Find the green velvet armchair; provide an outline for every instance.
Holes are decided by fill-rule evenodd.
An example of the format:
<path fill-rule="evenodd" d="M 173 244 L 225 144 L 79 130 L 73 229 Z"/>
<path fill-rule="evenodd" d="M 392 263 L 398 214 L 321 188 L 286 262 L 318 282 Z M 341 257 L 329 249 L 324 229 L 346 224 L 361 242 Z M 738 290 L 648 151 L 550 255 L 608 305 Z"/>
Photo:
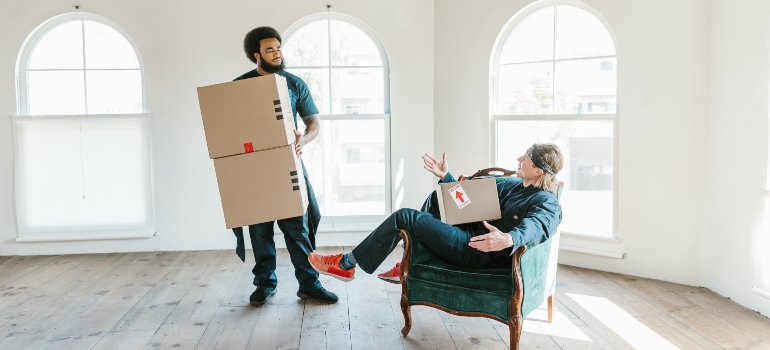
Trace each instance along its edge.
<path fill-rule="evenodd" d="M 507 324 L 510 330 L 510 349 L 517 349 L 521 333 L 523 318 L 548 299 L 548 323 L 552 321 L 556 266 L 558 252 L 559 232 L 545 242 L 537 245 L 520 247 L 513 254 L 511 268 L 488 269 L 464 268 L 452 265 L 435 255 L 416 238 L 412 236 L 405 230 L 401 230 L 399 234 L 404 241 L 404 253 L 401 264 L 401 279 L 402 285 L 401 308 L 406 322 L 402 331 L 403 336 L 407 336 L 412 324 L 410 306 L 415 305 L 426 305 L 458 316 L 486 317 Z M 505 170 L 496 168 L 482 170 L 468 179 L 486 176 L 491 170 Z M 498 182 L 508 180 L 511 176 L 495 176 Z M 559 183 L 558 197 L 560 198 L 564 183 Z M 511 175 L 513 171 L 505 171 L 504 174 Z"/>

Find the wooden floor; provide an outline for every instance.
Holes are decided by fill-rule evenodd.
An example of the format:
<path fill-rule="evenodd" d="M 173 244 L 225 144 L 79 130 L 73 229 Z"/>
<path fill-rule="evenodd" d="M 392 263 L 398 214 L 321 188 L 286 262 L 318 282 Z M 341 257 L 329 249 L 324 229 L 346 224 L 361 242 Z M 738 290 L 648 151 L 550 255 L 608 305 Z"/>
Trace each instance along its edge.
<path fill-rule="evenodd" d="M 403 320 L 399 305 L 400 286 L 381 282 L 374 276 L 359 271 L 355 281 L 346 284 L 322 275 L 323 285 L 341 298 L 338 304 L 326 306 L 296 298 L 297 285 L 287 251 L 283 248 L 278 255 L 278 293 L 264 305 L 256 308 L 247 305 L 252 288 L 253 257 L 244 264 L 230 251 L 161 252 L 54 256 L 0 257 L 0 349 L 311 349 L 505 349 L 509 347 L 507 325 L 483 318 L 456 317 L 428 307 L 412 307 L 413 326 L 408 338 L 400 335 Z M 534 311 L 525 322 L 521 344 L 523 349 L 667 349 L 770 349 L 770 320 L 706 289 L 559 265 L 554 322 L 546 323 L 544 308 Z M 400 258 L 401 250 L 396 250 L 381 268 L 389 268 Z M 348 248 L 321 248 L 324 253 L 342 252 Z"/>

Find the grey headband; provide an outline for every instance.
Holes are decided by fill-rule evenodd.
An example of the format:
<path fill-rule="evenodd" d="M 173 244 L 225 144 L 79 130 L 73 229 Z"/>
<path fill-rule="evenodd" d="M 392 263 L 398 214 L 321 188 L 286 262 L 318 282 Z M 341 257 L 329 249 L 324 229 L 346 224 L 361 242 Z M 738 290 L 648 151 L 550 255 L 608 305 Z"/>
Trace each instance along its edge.
<path fill-rule="evenodd" d="M 551 166 L 544 161 L 537 151 L 535 143 L 527 150 L 527 154 L 531 159 L 535 166 L 541 169 L 545 172 L 552 175 L 556 175 L 559 171 L 554 170 Z"/>

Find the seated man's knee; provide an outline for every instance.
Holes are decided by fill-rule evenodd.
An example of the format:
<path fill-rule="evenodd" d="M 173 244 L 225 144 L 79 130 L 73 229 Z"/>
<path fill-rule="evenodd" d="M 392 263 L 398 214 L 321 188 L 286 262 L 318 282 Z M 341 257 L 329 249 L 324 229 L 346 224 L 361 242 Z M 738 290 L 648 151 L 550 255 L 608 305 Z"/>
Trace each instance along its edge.
<path fill-rule="evenodd" d="M 392 215 L 395 219 L 398 227 L 402 229 L 406 228 L 413 220 L 414 218 L 420 211 L 414 209 L 408 208 L 401 208 L 394 212 Z"/>

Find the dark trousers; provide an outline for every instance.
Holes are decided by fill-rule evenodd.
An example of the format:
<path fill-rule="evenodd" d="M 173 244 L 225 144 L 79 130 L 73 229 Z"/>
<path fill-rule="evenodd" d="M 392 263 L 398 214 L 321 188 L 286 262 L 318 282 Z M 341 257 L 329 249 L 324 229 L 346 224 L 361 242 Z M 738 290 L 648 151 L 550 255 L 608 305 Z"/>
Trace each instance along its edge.
<path fill-rule="evenodd" d="M 308 260 L 308 256 L 313 250 L 308 236 L 309 230 L 307 214 L 299 217 L 277 220 L 278 226 L 283 233 L 289 255 L 295 270 L 295 276 L 299 284 L 299 291 L 306 292 L 312 292 L 322 287 L 318 280 L 319 274 L 313 269 Z M 255 260 L 255 265 L 252 271 L 254 275 L 254 285 L 261 289 L 273 289 L 277 287 L 276 264 L 276 251 L 274 239 L 274 228 L 273 221 L 249 226 L 249 234 Z M 237 231 L 243 228 L 232 228 Z"/>
<path fill-rule="evenodd" d="M 439 218 L 435 192 L 428 198 L 421 211 L 410 209 L 399 209 L 391 215 L 356 247 L 352 252 L 359 266 L 367 273 L 373 273 L 386 258 L 396 247 L 401 239 L 398 234 L 401 229 L 408 231 L 410 235 L 418 240 L 439 257 L 457 266 L 473 268 L 485 268 L 511 266 L 510 249 L 497 252 L 484 253 L 469 246 L 470 238 L 476 235 L 488 233 L 481 225 L 464 225 L 454 226 L 444 223 Z"/>

